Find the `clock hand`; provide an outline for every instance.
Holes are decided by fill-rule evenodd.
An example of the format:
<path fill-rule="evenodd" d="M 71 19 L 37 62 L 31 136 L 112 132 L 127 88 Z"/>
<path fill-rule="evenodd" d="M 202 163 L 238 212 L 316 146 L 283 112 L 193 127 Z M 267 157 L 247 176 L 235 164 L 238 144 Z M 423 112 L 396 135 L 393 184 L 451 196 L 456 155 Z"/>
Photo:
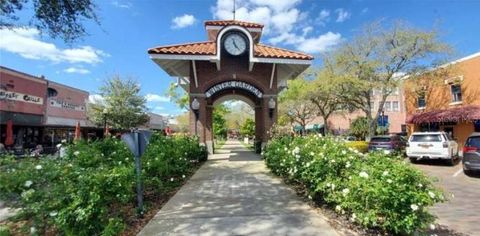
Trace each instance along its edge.
<path fill-rule="evenodd" d="M 231 40 L 233 41 L 233 46 L 234 44 L 235 48 L 239 49 L 239 48 L 235 42 L 235 40 Z"/>

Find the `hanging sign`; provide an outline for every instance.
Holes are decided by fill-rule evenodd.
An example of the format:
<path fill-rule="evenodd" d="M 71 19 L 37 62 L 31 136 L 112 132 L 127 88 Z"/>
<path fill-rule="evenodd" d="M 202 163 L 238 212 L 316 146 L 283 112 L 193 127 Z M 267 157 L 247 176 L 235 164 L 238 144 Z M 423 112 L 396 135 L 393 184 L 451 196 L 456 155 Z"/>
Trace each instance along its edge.
<path fill-rule="evenodd" d="M 261 91 L 254 86 L 248 83 L 241 81 L 226 81 L 221 83 L 220 83 L 213 86 L 209 89 L 207 90 L 205 94 L 207 98 L 208 98 L 217 93 L 224 90 L 231 89 L 240 89 L 245 90 L 253 94 L 259 98 L 262 98 L 263 94 Z"/>
<path fill-rule="evenodd" d="M 9 100 L 18 101 L 36 104 L 38 105 L 42 105 L 43 103 L 43 98 L 27 94 L 20 93 L 12 91 L 0 90 L 0 99 L 4 99 Z"/>

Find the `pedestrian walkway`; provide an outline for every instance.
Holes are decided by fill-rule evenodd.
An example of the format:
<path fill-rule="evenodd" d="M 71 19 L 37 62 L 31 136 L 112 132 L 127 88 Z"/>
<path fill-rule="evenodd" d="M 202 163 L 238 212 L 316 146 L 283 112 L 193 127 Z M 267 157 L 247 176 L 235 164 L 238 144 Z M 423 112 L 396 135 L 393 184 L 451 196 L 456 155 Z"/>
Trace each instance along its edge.
<path fill-rule="evenodd" d="M 299 198 L 292 189 L 287 186 L 278 178 L 269 173 L 260 156 L 244 148 L 242 144 L 236 141 L 228 141 L 217 154 L 210 156 L 208 160 L 196 173 L 166 204 L 146 226 L 139 234 L 143 236 L 158 235 L 213 235 L 217 236 L 226 235 L 321 235 L 325 236 L 338 235 L 322 216 Z"/>

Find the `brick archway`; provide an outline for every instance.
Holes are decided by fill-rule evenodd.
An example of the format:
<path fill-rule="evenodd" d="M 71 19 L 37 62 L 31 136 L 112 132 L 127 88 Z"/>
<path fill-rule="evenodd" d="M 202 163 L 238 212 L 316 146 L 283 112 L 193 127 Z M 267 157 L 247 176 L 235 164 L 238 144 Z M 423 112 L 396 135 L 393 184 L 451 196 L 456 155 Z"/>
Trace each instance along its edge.
<path fill-rule="evenodd" d="M 177 77 L 178 84 L 189 94 L 191 104 L 196 98 L 200 105 L 198 122 L 194 112 L 190 110 L 190 128 L 192 134 L 196 131 L 200 141 L 208 147 L 209 152 L 213 153 L 213 141 L 212 118 L 213 105 L 218 99 L 234 94 L 240 95 L 250 100 L 255 107 L 256 133 L 256 140 L 260 143 L 265 143 L 268 139 L 268 131 L 277 118 L 276 107 L 271 111 L 268 106 L 270 100 L 276 101 L 277 94 L 286 87 L 287 81 L 296 77 L 310 66 L 313 57 L 304 53 L 268 46 L 260 43 L 263 25 L 255 23 L 231 20 L 225 21 L 206 21 L 205 26 L 209 41 L 156 47 L 148 50 L 151 59 L 155 62 L 170 75 Z M 228 53 L 225 45 L 226 37 L 235 33 L 245 38 L 245 52 L 238 54 Z M 232 81 L 237 84 L 234 86 L 227 84 Z"/>

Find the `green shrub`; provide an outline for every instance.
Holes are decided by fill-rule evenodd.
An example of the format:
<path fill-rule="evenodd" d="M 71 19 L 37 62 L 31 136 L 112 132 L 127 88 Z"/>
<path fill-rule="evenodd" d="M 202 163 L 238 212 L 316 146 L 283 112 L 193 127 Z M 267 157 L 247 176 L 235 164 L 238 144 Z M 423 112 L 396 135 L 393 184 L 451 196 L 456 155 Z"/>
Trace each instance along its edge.
<path fill-rule="evenodd" d="M 410 166 L 398 158 L 392 158 L 380 152 L 366 155 L 355 149 L 347 147 L 344 143 L 329 137 L 309 136 L 310 137 L 286 138 L 280 138 L 271 141 L 266 148 L 264 155 L 267 166 L 276 174 L 290 180 L 296 181 L 306 186 L 310 198 L 325 201 L 341 214 L 348 214 L 351 220 L 368 228 L 379 228 L 395 234 L 410 234 L 419 229 L 425 228 L 434 221 L 434 217 L 428 212 L 427 208 L 437 202 L 441 202 L 444 198 L 442 193 L 434 187 L 430 180 L 418 170 Z"/>
<path fill-rule="evenodd" d="M 68 146 L 66 156 L 62 158 L 43 158 L 37 159 L 29 158 L 18 160 L 10 156 L 0 158 L 0 198 L 6 201 L 10 206 L 21 209 L 20 214 L 29 221 L 29 225 L 37 232 L 42 233 L 49 229 L 54 229 L 61 234 L 72 235 L 118 235 L 125 227 L 124 220 L 129 214 L 119 208 L 126 208 L 132 210 L 135 205 L 135 184 L 134 159 L 131 153 L 121 140 L 110 138 L 101 141 L 91 142 L 81 142 Z M 184 137 L 168 138 L 155 133 L 142 159 L 143 167 L 142 171 L 145 189 L 161 194 L 182 183 L 193 171 L 195 166 L 204 155 L 203 150 L 195 139 Z"/>
<path fill-rule="evenodd" d="M 364 153 L 368 152 L 368 142 L 364 141 L 353 141 L 351 142 L 347 142 L 346 145 L 348 147 L 350 147 L 357 150 L 362 153 Z"/>

